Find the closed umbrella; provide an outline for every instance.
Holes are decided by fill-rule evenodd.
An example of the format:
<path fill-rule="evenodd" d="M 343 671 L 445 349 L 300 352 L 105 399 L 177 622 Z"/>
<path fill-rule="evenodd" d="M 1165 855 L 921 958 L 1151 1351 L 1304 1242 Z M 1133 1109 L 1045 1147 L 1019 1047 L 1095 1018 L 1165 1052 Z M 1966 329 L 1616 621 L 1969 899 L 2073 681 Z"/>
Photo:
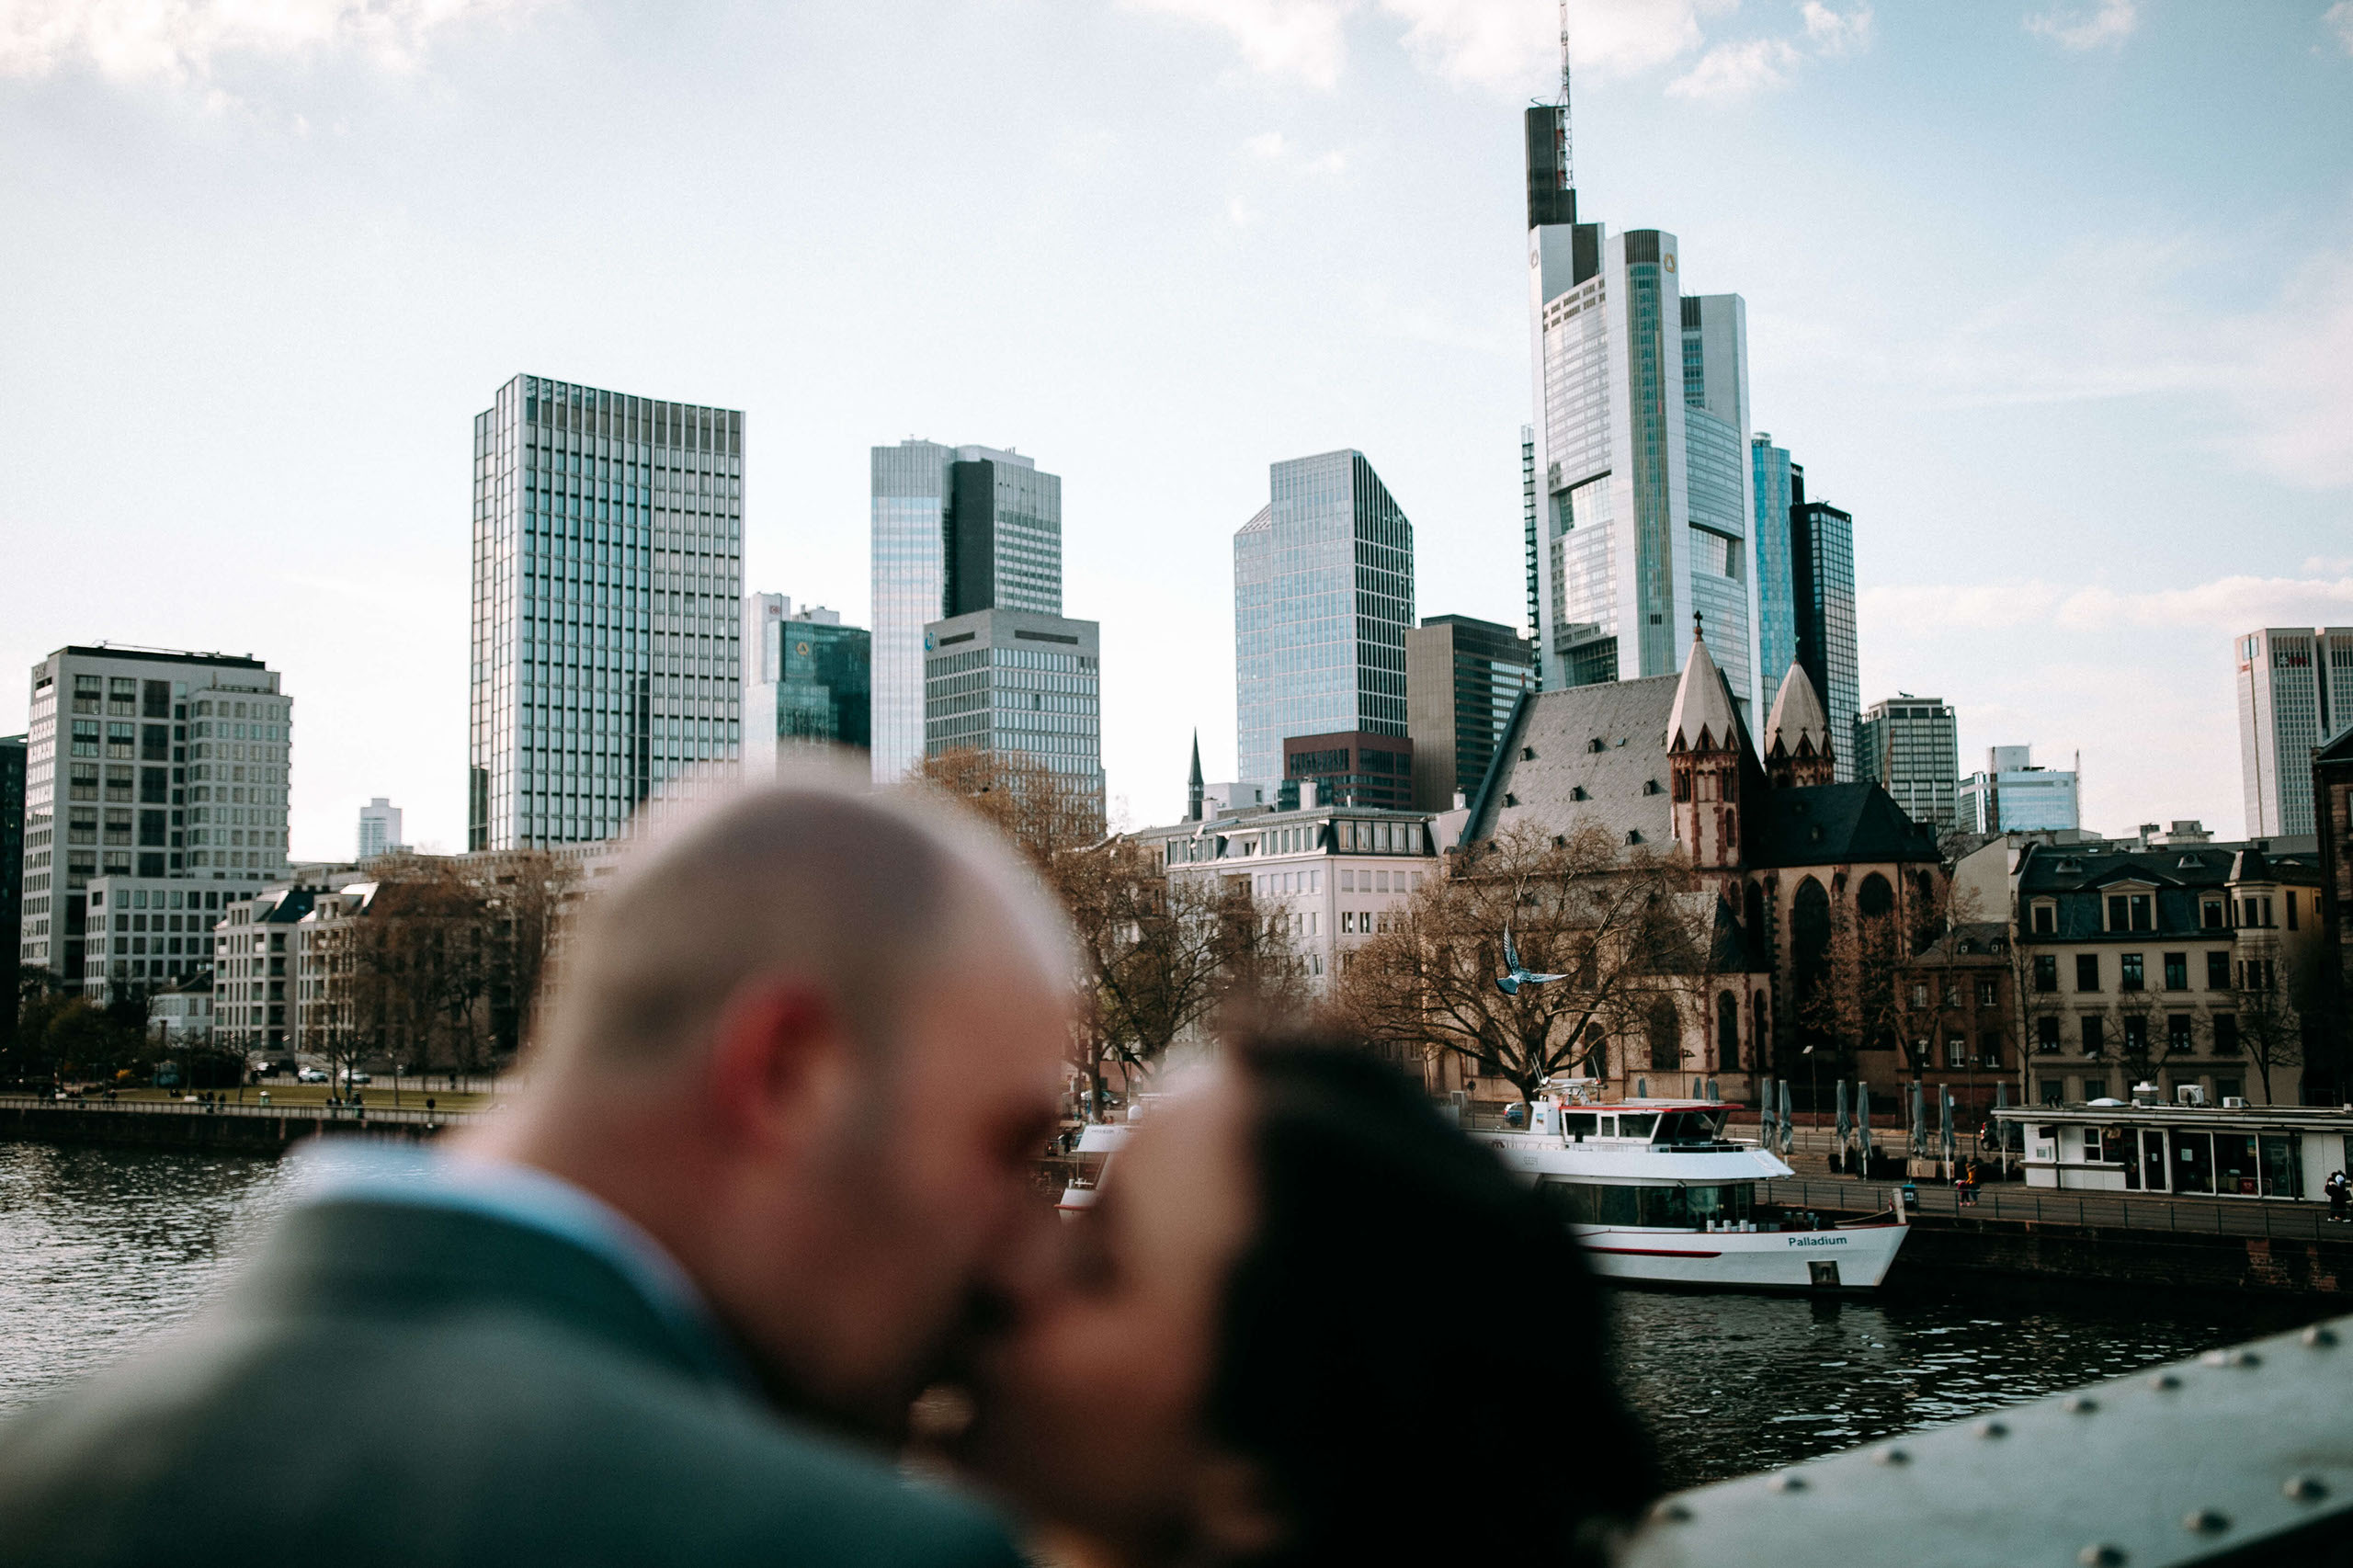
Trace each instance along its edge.
<path fill-rule="evenodd" d="M 1867 1178 L 1869 1175 L 1873 1149 L 1871 1131 L 1870 1096 L 1867 1085 L 1859 1079 L 1856 1084 L 1856 1098 L 1859 1150 L 1861 1172 Z"/>
<path fill-rule="evenodd" d="M 1842 1079 L 1836 1085 L 1836 1147 L 1842 1156 L 1848 1151 L 1850 1127 L 1847 1082 Z"/>
<path fill-rule="evenodd" d="M 1940 1107 L 1940 1156 L 1949 1165 L 1953 1161 L 1955 1153 L 1953 1124 L 1954 1101 L 1949 1088 L 1941 1085 L 1938 1091 Z"/>
<path fill-rule="evenodd" d="M 1760 1146 L 1768 1152 L 1776 1146 L 1774 1080 L 1768 1076 L 1761 1080 L 1759 1101 Z"/>
<path fill-rule="evenodd" d="M 1783 1079 L 1779 1086 L 1780 1152 L 1785 1155 L 1790 1153 L 1793 1143 L 1793 1120 L 1790 1083 Z"/>
<path fill-rule="evenodd" d="M 1926 1123 L 1922 1084 L 1916 1079 L 1910 1085 L 1910 1113 L 1908 1158 L 1920 1158 L 1926 1145 Z"/>

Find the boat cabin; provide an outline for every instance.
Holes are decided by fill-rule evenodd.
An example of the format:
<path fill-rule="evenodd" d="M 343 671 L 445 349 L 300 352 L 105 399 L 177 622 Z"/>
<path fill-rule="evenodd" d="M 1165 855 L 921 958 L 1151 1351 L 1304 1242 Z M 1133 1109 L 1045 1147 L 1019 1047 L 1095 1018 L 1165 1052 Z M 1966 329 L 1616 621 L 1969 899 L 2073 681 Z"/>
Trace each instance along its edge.
<path fill-rule="evenodd" d="M 2353 1111 L 2343 1108 L 2173 1105 L 2097 1100 L 2082 1105 L 1997 1108 L 1991 1113 L 1997 1125 L 2022 1131 L 2024 1176 L 2028 1186 L 2091 1191 L 2136 1192 L 2281 1199 L 2317 1199 L 2330 1172 L 2353 1169 Z"/>
<path fill-rule="evenodd" d="M 1536 1136 L 1557 1136 L 1566 1143 L 1609 1142 L 1650 1145 L 1684 1150 L 1702 1150 L 1731 1146 L 1722 1135 L 1725 1123 L 1734 1107 L 1728 1102 L 1698 1100 L 1633 1100 L 1606 1103 L 1584 1103 L 1547 1098 L 1534 1105 L 1529 1131 Z"/>

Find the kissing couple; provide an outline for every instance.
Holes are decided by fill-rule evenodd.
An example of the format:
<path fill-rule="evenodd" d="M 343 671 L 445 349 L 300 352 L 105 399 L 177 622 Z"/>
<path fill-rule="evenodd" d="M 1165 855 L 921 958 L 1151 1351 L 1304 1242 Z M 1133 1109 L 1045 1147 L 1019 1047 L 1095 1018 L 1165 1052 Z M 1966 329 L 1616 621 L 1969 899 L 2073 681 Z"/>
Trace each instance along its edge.
<path fill-rule="evenodd" d="M 1088 1212 L 1065 1223 L 1039 1192 L 1035 1160 L 1055 1132 L 1074 1006 L 1070 937 L 1060 912 L 1002 844 L 943 804 L 811 775 L 733 796 L 640 845 L 585 897 L 556 960 L 522 1081 L 503 1108 L 427 1154 L 373 1146 L 333 1161 L 195 1324 L 0 1429 L 0 1564 L 825 1565 L 1555 1563 L 1596 1562 L 1656 1490 L 1645 1441 L 1608 1381 L 1599 1298 L 1566 1232 L 1391 1068 L 1339 1045 L 1238 1043 L 1140 1124 Z M 967 1416 L 911 1459 L 909 1420 L 917 1403 Z"/>

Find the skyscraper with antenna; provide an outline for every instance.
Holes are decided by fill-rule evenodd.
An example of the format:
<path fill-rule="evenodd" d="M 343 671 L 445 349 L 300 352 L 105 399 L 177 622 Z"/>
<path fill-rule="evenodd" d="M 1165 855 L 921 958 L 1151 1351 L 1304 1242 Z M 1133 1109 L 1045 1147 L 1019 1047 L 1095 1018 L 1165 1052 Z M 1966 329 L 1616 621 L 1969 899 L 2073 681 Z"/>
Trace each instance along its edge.
<path fill-rule="evenodd" d="M 1562 5 L 1560 96 L 1525 109 L 1534 449 L 1527 559 L 1542 686 L 1551 688 L 1678 672 L 1697 614 L 1711 651 L 1752 723 L 1761 712 L 1745 311 L 1740 296 L 1684 294 L 1677 238 L 1659 229 L 1610 233 L 1603 223 L 1579 222 L 1572 151 L 1570 43 L 1566 4 Z"/>

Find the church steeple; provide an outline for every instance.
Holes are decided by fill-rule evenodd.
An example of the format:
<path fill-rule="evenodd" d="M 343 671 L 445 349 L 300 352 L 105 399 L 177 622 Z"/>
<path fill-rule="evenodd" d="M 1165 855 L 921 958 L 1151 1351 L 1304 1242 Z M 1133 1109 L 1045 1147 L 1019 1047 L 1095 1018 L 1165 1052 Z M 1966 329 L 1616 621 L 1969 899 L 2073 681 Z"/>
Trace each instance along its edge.
<path fill-rule="evenodd" d="M 1667 725 L 1667 745 L 1672 783 L 1672 819 L 1675 835 L 1696 867 L 1728 869 L 1739 866 L 1741 776 L 1747 750 L 1730 688 L 1707 647 L 1699 617 L 1694 616 L 1694 634 Z"/>
<path fill-rule="evenodd" d="M 1835 776 L 1835 752 L 1826 714 L 1816 688 L 1802 665 L 1792 661 L 1779 689 L 1767 724 L 1764 758 L 1769 779 L 1777 788 L 1832 783 Z"/>
<path fill-rule="evenodd" d="M 1193 733 L 1190 767 L 1188 789 L 1188 812 L 1184 820 L 1188 822 L 1199 822 L 1203 819 L 1205 801 L 1205 788 L 1199 749 L 1198 730 Z"/>

